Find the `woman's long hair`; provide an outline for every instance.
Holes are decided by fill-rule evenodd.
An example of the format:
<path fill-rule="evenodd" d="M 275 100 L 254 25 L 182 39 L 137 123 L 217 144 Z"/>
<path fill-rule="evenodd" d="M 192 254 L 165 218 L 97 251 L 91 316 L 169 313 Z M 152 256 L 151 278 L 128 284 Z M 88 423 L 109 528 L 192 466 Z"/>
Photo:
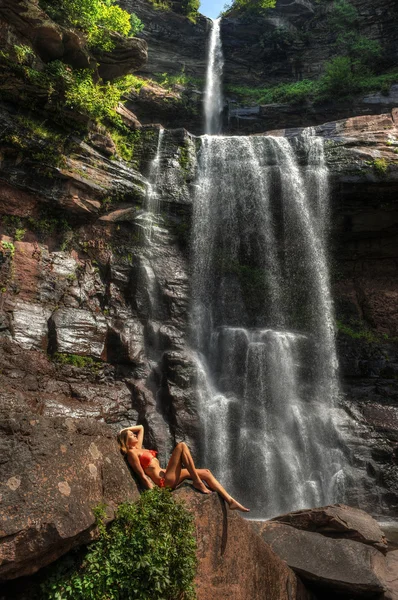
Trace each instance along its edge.
<path fill-rule="evenodd" d="M 128 451 L 127 441 L 128 439 L 128 435 L 129 429 L 126 429 L 121 431 L 118 435 L 118 442 L 120 450 L 122 454 L 126 455 Z"/>

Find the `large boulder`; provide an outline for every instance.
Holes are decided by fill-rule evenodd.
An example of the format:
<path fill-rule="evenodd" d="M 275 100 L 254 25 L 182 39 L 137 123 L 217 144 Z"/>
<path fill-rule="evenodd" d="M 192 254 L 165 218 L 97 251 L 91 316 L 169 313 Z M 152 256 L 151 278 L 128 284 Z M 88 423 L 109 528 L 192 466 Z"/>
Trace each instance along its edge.
<path fill-rule="evenodd" d="M 91 419 L 57 418 L 44 417 L 32 412 L 17 396 L 2 394 L 0 416 L 0 581 L 34 573 L 42 567 L 52 562 L 75 546 L 89 542 L 95 533 L 94 507 L 105 502 L 109 507 L 109 518 L 113 517 L 113 510 L 122 502 L 135 500 L 138 496 L 138 491 L 120 454 L 112 431 L 105 425 Z"/>
<path fill-rule="evenodd" d="M 383 580 L 385 573 L 385 559 L 382 553 L 368 545 L 347 539 L 332 539 L 318 533 L 300 530 L 274 521 L 253 524 L 257 531 L 277 555 L 305 581 L 321 593 L 348 594 L 355 597 L 372 597 L 385 591 L 386 586 Z"/>
<path fill-rule="evenodd" d="M 341 504 L 297 511 L 276 517 L 271 521 L 276 521 L 293 527 L 302 530 L 319 533 L 329 537 L 349 539 L 373 546 L 383 552 L 387 552 L 387 540 L 378 523 L 369 514 L 362 510 Z"/>
<path fill-rule="evenodd" d="M 230 511 L 216 493 L 205 496 L 189 487 L 185 486 L 176 492 L 177 497 L 185 499 L 189 510 L 194 514 L 195 519 L 199 566 L 196 581 L 197 600 L 252 600 L 264 598 L 268 600 L 309 600 L 312 596 L 304 587 L 302 583 L 286 565 L 253 530 L 248 522 L 235 512 Z"/>
<path fill-rule="evenodd" d="M 37 0 L 0 0 L 0 18 L 3 22 L 3 30 L 8 29 L 11 38 L 15 36 L 20 39 L 22 43 L 28 42 L 34 49 L 40 58 L 45 62 L 61 59 L 77 68 L 85 68 L 96 66 L 85 47 L 85 41 L 83 37 L 72 31 L 61 27 L 52 21 L 44 11 L 39 8 Z"/>
<path fill-rule="evenodd" d="M 386 570 L 384 578 L 384 582 L 386 586 L 387 590 L 384 597 L 384 600 L 398 600 L 398 551 L 394 551 L 387 554 L 386 561 Z"/>

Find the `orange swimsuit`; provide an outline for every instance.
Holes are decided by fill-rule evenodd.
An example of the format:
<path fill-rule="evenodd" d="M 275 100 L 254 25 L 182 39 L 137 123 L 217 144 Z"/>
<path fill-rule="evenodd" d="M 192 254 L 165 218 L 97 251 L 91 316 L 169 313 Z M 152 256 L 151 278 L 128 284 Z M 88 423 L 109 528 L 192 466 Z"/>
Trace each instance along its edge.
<path fill-rule="evenodd" d="M 144 470 L 149 466 L 153 458 L 157 456 L 158 452 L 154 450 L 146 450 L 139 456 L 139 460 L 141 465 Z M 159 481 L 159 487 L 163 488 L 164 486 L 165 488 L 165 480 L 163 476 Z"/>

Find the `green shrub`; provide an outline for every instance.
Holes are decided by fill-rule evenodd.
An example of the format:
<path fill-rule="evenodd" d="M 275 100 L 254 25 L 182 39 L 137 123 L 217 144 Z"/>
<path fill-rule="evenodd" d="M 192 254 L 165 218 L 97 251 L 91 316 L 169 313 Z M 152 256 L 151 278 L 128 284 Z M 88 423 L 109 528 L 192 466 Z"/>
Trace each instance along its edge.
<path fill-rule="evenodd" d="M 40 4 L 54 20 L 62 20 L 74 27 L 80 29 L 86 33 L 89 45 L 100 48 L 104 50 L 112 50 L 114 44 L 111 38 L 110 32 L 114 31 L 125 37 L 129 35 L 135 35 L 143 30 L 143 24 L 135 14 L 131 15 L 116 5 L 116 0 L 59 0 L 55 7 L 53 2 L 49 0 L 40 0 Z"/>
<path fill-rule="evenodd" d="M 195 23 L 198 16 L 198 12 L 200 5 L 200 0 L 183 0 L 182 4 L 182 8 L 183 12 L 188 18 L 190 20 Z"/>
<path fill-rule="evenodd" d="M 373 162 L 373 166 L 376 172 L 381 176 L 385 176 L 387 172 L 388 166 L 388 161 L 384 158 L 378 158 L 380 159 L 375 159 Z"/>
<path fill-rule="evenodd" d="M 26 45 L 14 45 L 14 51 L 17 62 L 22 65 L 28 63 L 31 58 L 35 57 L 35 54 L 31 47 L 30 47 Z"/>
<path fill-rule="evenodd" d="M 232 10 L 237 10 L 247 12 L 261 12 L 270 8 L 274 8 L 276 4 L 276 0 L 232 0 L 231 4 L 227 4 L 224 9 L 223 14 L 228 14 Z"/>
<path fill-rule="evenodd" d="M 345 96 L 359 91 L 359 86 L 357 78 L 352 69 L 351 61 L 348 57 L 342 56 L 338 56 L 325 64 L 325 73 L 322 79 L 322 87 L 330 95 Z"/>
<path fill-rule="evenodd" d="M 43 600 L 193 600 L 195 596 L 193 581 L 196 569 L 196 546 L 194 536 L 193 518 L 181 502 L 174 500 L 170 490 L 155 488 L 142 494 L 138 502 L 119 506 L 116 517 L 112 524 L 106 529 L 101 519 L 103 515 L 101 508 L 96 511 L 99 518 L 99 540 L 90 545 L 83 559 L 71 569 L 65 561 L 60 561 L 57 570 L 43 585 Z"/>
<path fill-rule="evenodd" d="M 353 339 L 363 339 L 369 342 L 374 342 L 378 341 L 377 336 L 371 331 L 361 328 L 363 329 L 356 330 L 340 321 L 337 321 L 336 326 L 337 324 L 337 330 L 347 336 Z"/>
<path fill-rule="evenodd" d="M 149 0 L 149 2 L 153 5 L 155 9 L 168 11 L 172 9 L 172 7 L 171 0 Z"/>
<path fill-rule="evenodd" d="M 89 356 L 81 356 L 78 354 L 66 354 L 59 352 L 55 352 L 52 357 L 54 361 L 62 365 L 71 365 L 72 367 L 76 367 L 80 369 L 90 369 L 95 372 L 96 372 L 101 368 L 102 364 L 100 361 L 94 359 Z M 73 282 L 76 278 L 76 274 L 72 273 L 72 277 L 68 276 L 69 281 Z"/>
<path fill-rule="evenodd" d="M 347 30 L 352 28 L 356 25 L 358 18 L 358 11 L 351 3 L 346 0 L 335 0 L 331 10 L 328 16 L 328 22 L 331 29 L 337 31 L 342 31 Z"/>

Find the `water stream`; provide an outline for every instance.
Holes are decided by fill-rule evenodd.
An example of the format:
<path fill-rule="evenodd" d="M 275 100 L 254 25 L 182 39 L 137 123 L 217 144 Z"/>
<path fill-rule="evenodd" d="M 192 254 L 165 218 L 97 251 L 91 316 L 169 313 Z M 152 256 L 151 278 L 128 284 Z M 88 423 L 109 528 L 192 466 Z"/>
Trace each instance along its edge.
<path fill-rule="evenodd" d="M 204 104 L 205 120 L 205 134 L 219 134 L 221 130 L 223 102 L 222 93 L 222 85 L 223 57 L 220 30 L 221 19 L 213 20 L 209 44 L 208 55 L 208 61 L 206 77 L 205 102 Z"/>

